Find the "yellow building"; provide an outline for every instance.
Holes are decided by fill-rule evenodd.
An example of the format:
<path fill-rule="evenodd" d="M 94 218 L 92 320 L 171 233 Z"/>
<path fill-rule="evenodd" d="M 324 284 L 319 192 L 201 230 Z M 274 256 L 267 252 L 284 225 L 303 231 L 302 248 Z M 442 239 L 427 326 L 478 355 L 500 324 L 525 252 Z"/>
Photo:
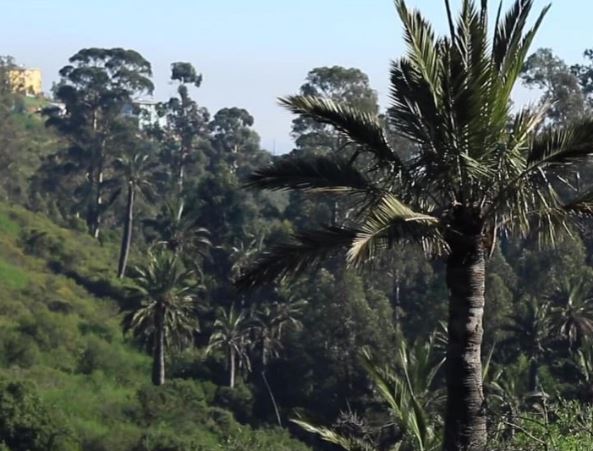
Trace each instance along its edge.
<path fill-rule="evenodd" d="M 9 80 L 13 91 L 28 95 L 36 96 L 42 94 L 42 77 L 40 69 L 32 69 L 16 67 L 9 69 L 8 74 Z"/>

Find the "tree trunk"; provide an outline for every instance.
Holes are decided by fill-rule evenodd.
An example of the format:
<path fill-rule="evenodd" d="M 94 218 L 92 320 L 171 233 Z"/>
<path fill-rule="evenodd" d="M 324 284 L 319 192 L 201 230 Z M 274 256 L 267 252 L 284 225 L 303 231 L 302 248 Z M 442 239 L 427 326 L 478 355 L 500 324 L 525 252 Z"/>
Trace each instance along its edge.
<path fill-rule="evenodd" d="M 96 191 L 95 195 L 91 209 L 90 217 L 90 232 L 92 236 L 96 239 L 98 239 L 100 235 L 100 228 L 103 205 L 102 189 L 103 179 L 103 172 L 101 169 L 97 174 L 94 182 Z"/>
<path fill-rule="evenodd" d="M 537 391 L 539 387 L 539 382 L 538 371 L 539 373 L 538 363 L 536 358 L 532 357 L 530 360 L 529 373 L 529 386 L 528 388 L 531 393 L 533 393 Z"/>
<path fill-rule="evenodd" d="M 127 212 L 125 219 L 124 228 L 122 239 L 118 268 L 118 277 L 122 279 L 125 275 L 132 239 L 133 218 L 134 212 L 135 188 L 133 184 L 129 182 L 128 187 Z"/>
<path fill-rule="evenodd" d="M 482 326 L 485 297 L 485 255 L 481 236 L 464 236 L 450 241 L 451 253 L 447 262 L 447 283 L 449 290 L 448 342 L 446 367 L 447 371 L 447 404 L 446 409 L 444 451 L 484 450 L 487 441 L 486 416 L 482 382 L 481 347 L 483 332 Z"/>
<path fill-rule="evenodd" d="M 261 374 L 263 380 L 271 400 L 275 413 L 277 421 L 279 427 L 282 427 L 282 423 L 280 414 L 279 409 L 277 403 L 270 386 L 265 373 L 265 370 L 262 369 Z"/>
<path fill-rule="evenodd" d="M 177 183 L 178 193 L 180 196 L 183 192 L 185 173 L 185 168 L 189 152 L 187 148 L 187 144 L 182 144 L 180 151 L 179 162 L 179 166 L 177 172 Z"/>
<path fill-rule="evenodd" d="M 153 361 L 152 380 L 153 384 L 159 386 L 165 384 L 165 365 L 164 358 L 165 348 L 164 325 L 164 310 L 159 306 L 156 311 L 155 326 L 153 352 Z"/>
<path fill-rule="evenodd" d="M 401 303 L 400 290 L 401 286 L 400 277 L 400 273 L 398 269 L 395 272 L 393 288 L 392 289 L 392 300 L 394 312 L 394 316 L 395 328 L 399 334 L 401 323 Z"/>
<path fill-rule="evenodd" d="M 178 175 L 177 184 L 178 192 L 180 195 L 183 191 L 184 173 L 184 169 L 185 163 L 181 161 L 178 171 Z"/>
<path fill-rule="evenodd" d="M 233 389 L 235 385 L 235 374 L 236 370 L 235 365 L 235 353 L 233 348 L 231 348 L 229 354 L 229 386 L 232 390 Z"/>

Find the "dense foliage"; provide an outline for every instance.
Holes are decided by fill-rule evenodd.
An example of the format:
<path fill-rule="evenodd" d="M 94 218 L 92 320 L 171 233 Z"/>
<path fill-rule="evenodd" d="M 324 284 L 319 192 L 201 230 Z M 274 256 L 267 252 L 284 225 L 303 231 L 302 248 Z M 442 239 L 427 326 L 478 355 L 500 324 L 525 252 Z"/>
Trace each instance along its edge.
<path fill-rule="evenodd" d="M 328 257 L 314 266 L 302 263 L 299 277 L 243 292 L 233 286 L 269 244 L 285 241 L 303 228 L 326 223 L 328 235 L 296 234 L 310 248 L 327 244 L 336 229 L 352 222 L 359 203 L 339 190 L 258 191 L 246 189 L 250 174 L 273 165 L 279 176 L 293 175 L 292 188 L 310 187 L 324 174 L 324 189 L 340 182 L 367 183 L 358 170 L 371 164 L 373 158 L 351 144 L 351 140 L 299 106 L 293 125 L 294 151 L 276 158 L 261 147 L 254 118 L 244 109 L 233 105 L 212 114 L 198 102 L 200 86 L 209 80 L 186 61 L 171 64 L 171 81 L 178 87 L 175 97 L 159 103 L 136 102 L 137 95 L 153 90 L 150 63 L 135 51 L 120 49 L 83 49 L 63 68 L 52 99 L 19 95 L 6 77 L 13 59 L 2 57 L 0 69 L 0 450 L 205 450 L 428 450 L 441 447 L 446 411 L 447 288 L 444 261 L 426 258 L 422 248 L 410 242 L 374 259 L 372 269 L 356 271 L 346 267 L 343 253 Z M 593 450 L 593 282 L 593 237 L 590 220 L 583 215 L 545 247 L 535 234 L 506 235 L 493 242 L 486 266 L 482 379 L 490 450 Z M 541 104 L 554 103 L 533 131 L 537 136 L 546 126 L 569 126 L 591 116 L 593 84 L 590 50 L 584 64 L 570 65 L 544 48 L 528 58 L 520 74 L 525 85 L 542 90 Z M 376 93 L 361 70 L 334 66 L 311 69 L 292 102 L 322 96 L 371 118 L 380 113 Z M 404 113 L 400 111 L 378 116 L 375 122 L 406 162 L 418 149 L 385 118 Z M 571 172 L 554 186 L 559 197 L 590 186 L 589 160 L 580 163 L 580 177 Z M 504 129 L 511 111 L 505 109 L 500 123 Z M 403 77 L 403 59 L 393 71 Z"/>

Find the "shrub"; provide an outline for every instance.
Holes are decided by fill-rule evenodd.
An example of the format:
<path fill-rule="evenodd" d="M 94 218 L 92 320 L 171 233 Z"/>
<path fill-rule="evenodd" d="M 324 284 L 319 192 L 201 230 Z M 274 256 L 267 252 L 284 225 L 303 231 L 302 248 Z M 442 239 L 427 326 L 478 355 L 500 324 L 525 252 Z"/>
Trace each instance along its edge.
<path fill-rule="evenodd" d="M 0 436 L 7 447 L 14 451 L 45 451 L 53 449 L 66 449 L 57 444 L 61 442 L 65 443 L 71 435 L 70 428 L 60 418 L 57 412 L 51 411 L 40 399 L 33 384 L 3 380 L 0 383 Z"/>

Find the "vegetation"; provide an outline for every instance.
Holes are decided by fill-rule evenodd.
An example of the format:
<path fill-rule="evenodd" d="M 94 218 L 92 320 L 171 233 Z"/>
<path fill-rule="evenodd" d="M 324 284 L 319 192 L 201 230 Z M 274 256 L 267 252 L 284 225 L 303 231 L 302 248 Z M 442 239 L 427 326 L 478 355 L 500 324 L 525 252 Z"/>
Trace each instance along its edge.
<path fill-rule="evenodd" d="M 516 0 L 507 14 L 499 13 L 489 25 L 486 2 L 463 1 L 457 18 L 445 0 L 449 33 L 439 38 L 421 15 L 399 0 L 395 4 L 403 25 L 407 53 L 392 64 L 392 104 L 383 112 L 367 76 L 357 68 L 315 67 L 282 103 L 295 114 L 292 126 L 295 149 L 276 158 L 261 147 L 253 115 L 233 105 L 212 114 L 193 97 L 208 80 L 189 62 L 173 62 L 170 77 L 177 94 L 165 101 L 148 107 L 136 98 L 153 90 L 150 62 L 134 50 L 92 48 L 79 50 L 62 69 L 52 99 L 25 97 L 11 84 L 7 71 L 16 64 L 10 57 L 0 58 L 0 413 L 0 449 L 23 450 L 205 451 L 396 450 L 593 450 L 593 259 L 591 154 L 593 150 L 593 50 L 585 51 L 585 64 L 569 65 L 547 48 L 528 52 L 547 10 L 529 20 L 534 1 Z M 511 106 L 511 92 L 518 82 L 541 90 L 541 100 L 527 110 Z"/>

